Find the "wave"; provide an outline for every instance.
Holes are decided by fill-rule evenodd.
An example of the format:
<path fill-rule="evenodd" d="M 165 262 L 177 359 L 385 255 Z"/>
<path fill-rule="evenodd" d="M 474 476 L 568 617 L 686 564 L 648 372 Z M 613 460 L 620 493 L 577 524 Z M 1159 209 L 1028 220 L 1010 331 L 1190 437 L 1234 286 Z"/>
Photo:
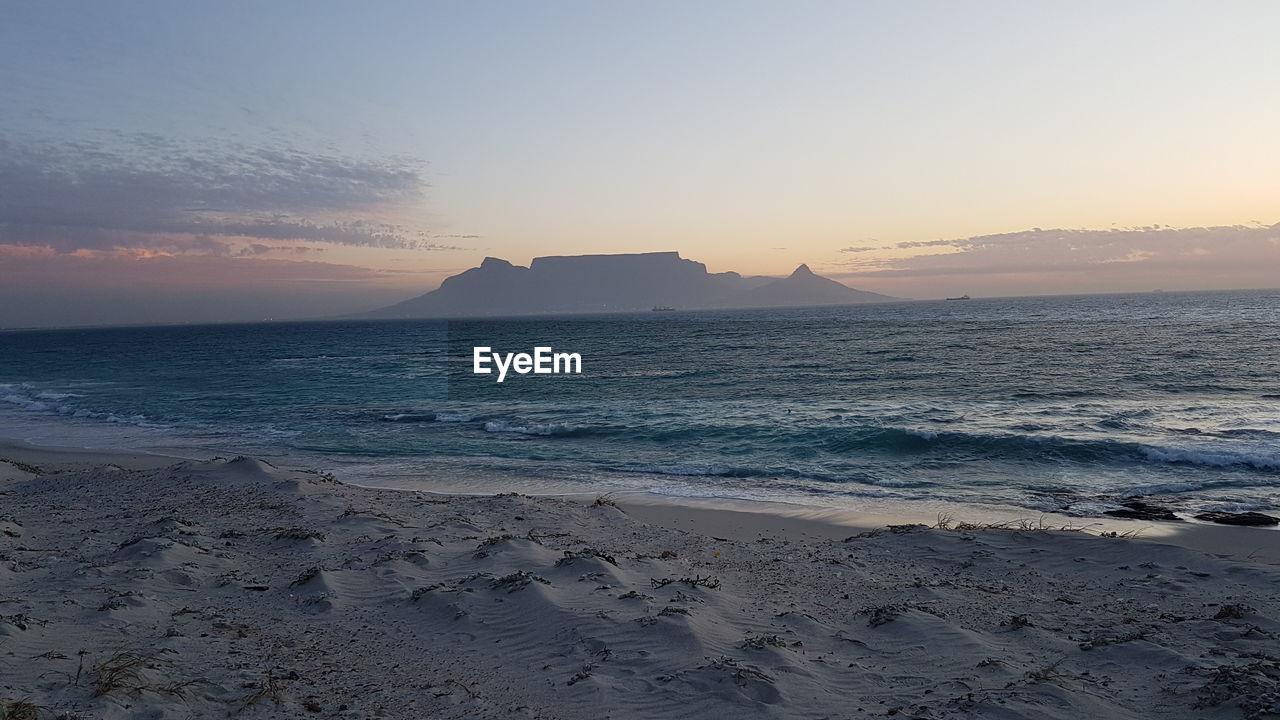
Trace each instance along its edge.
<path fill-rule="evenodd" d="M 1139 464 L 1143 463 L 1180 464 L 1210 467 L 1248 469 L 1267 472 L 1280 472 L 1280 450 L 1254 447 L 1235 448 L 1208 445 L 1172 447 L 1117 440 L 1097 439 L 1078 439 L 1055 436 L 1007 434 L 986 434 L 891 427 L 875 427 L 842 432 L 825 440 L 824 449 L 835 454 L 909 454 L 942 453 L 956 460 L 1002 460 L 1034 463 L 1049 462 L 1067 462 L 1087 464 Z"/>
<path fill-rule="evenodd" d="M 683 477 L 703 476 L 722 477 L 750 477 L 768 474 L 747 469 L 738 469 L 720 466 L 706 466 L 682 464 L 671 464 L 629 465 L 616 468 L 620 472 L 653 474 Z"/>
<path fill-rule="evenodd" d="M 390 422 L 404 422 L 408 423 L 417 422 L 434 422 L 436 419 L 436 413 L 397 413 L 383 416 L 383 420 Z"/>
<path fill-rule="evenodd" d="M 1228 437 L 1237 437 L 1254 438 L 1266 440 L 1280 438 L 1280 431 L 1254 428 L 1236 428 L 1217 431 L 1216 435 Z"/>
<path fill-rule="evenodd" d="M 780 485 L 776 482 L 764 486 L 775 490 L 782 486 L 809 494 L 841 493 L 846 494 L 852 491 L 827 488 L 811 484 L 816 482 L 847 486 L 874 486 L 886 488 L 919 488 L 932 485 L 926 481 L 876 477 L 863 473 L 848 475 L 832 475 L 810 472 L 804 472 L 788 468 L 752 467 L 689 464 L 681 463 L 657 463 L 653 464 L 627 465 L 609 468 L 616 472 L 649 474 L 678 477 L 709 477 L 746 479 L 759 478 L 770 478 L 776 481 L 787 481 Z"/>
<path fill-rule="evenodd" d="M 1241 452 L 1212 449 L 1186 449 L 1149 447 L 1144 449 L 1144 453 L 1152 460 L 1166 463 L 1187 464 L 1211 467 L 1248 467 L 1263 471 L 1280 471 L 1280 452 Z"/>
<path fill-rule="evenodd" d="M 396 413 L 381 416 L 383 420 L 390 422 L 408 423 L 427 422 L 454 423 L 468 422 L 474 419 L 469 415 L 454 413 Z"/>
<path fill-rule="evenodd" d="M 14 386 L 10 385 L 0 385 L 0 392 L 6 393 L 0 396 L 0 401 L 16 405 L 24 409 L 41 411 L 51 409 L 51 406 L 47 403 L 32 397 L 24 395 L 14 391 Z"/>
<path fill-rule="evenodd" d="M 56 401 L 85 396 L 73 393 L 62 393 L 43 391 L 33 393 L 31 387 L 24 385 L 0 384 L 0 401 L 14 405 L 24 410 L 50 413 L 78 419 L 90 419 L 119 424 L 126 424 L 149 429 L 170 429 L 172 426 L 142 414 L 124 414 L 87 409 Z"/>
<path fill-rule="evenodd" d="M 496 421 L 486 421 L 483 426 L 484 431 L 492 433 L 509 433 L 534 436 L 572 436 L 583 432 L 585 428 L 565 423 L 556 423 L 517 425 Z"/>

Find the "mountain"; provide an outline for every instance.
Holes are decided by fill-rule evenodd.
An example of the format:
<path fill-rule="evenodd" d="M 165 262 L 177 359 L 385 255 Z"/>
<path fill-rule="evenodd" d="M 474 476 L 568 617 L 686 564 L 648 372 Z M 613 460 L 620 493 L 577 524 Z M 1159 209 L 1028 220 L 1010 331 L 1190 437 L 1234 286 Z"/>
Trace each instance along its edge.
<path fill-rule="evenodd" d="M 740 293 L 726 299 L 721 305 L 729 307 L 786 307 L 883 302 L 892 301 L 896 298 L 876 293 L 854 289 L 836 281 L 822 277 L 812 272 L 806 264 L 802 264 L 789 276 Z"/>
<path fill-rule="evenodd" d="M 891 301 L 896 298 L 857 290 L 815 274 L 804 264 L 786 278 L 744 277 L 735 272 L 709 273 L 704 264 L 680 257 L 678 252 L 538 257 L 526 267 L 488 256 L 479 266 L 447 278 L 438 289 L 397 304 L 358 315 L 367 318 L 461 317 L 648 310 L 659 305 L 683 309 L 820 305 Z"/>

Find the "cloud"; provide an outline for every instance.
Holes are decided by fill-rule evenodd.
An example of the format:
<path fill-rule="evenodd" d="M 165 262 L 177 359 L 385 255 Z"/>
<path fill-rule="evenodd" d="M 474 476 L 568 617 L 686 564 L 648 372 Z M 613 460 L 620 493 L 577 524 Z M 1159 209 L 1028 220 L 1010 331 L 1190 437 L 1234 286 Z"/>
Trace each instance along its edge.
<path fill-rule="evenodd" d="M 846 268 L 843 277 L 921 277 L 945 275 L 1106 272 L 1140 269 L 1195 272 L 1198 268 L 1222 271 L 1233 269 L 1250 270 L 1262 263 L 1280 267 L 1280 226 L 1251 225 L 1181 228 L 1158 226 L 1104 230 L 1035 228 L 1024 231 L 946 240 L 897 243 L 897 249 L 932 248 L 943 250 L 904 257 L 851 259 L 841 264 Z"/>
<path fill-rule="evenodd" d="M 138 250 L 78 250 L 73 253 L 59 253 L 47 247 L 0 245 L 0 262 L 6 277 L 0 284 L 0 327 L 18 327 L 126 323 L 244 321 L 332 316 L 388 305 L 415 293 L 405 287 L 418 285 L 426 280 L 395 272 L 342 264 L 258 256 L 168 255 Z"/>
<path fill-rule="evenodd" d="M 387 215 L 410 210 L 425 199 L 424 163 L 410 158 L 354 158 L 335 153 L 311 152 L 285 146 L 252 147 L 237 145 L 193 147 L 153 135 L 135 135 L 119 140 L 21 144 L 0 138 L 0 244 L 44 245 L 65 253 L 83 249 L 142 248 L 174 253 L 231 254 L 243 245 L 306 242 L 386 248 L 459 249 L 437 242 L 420 231 L 380 220 Z"/>

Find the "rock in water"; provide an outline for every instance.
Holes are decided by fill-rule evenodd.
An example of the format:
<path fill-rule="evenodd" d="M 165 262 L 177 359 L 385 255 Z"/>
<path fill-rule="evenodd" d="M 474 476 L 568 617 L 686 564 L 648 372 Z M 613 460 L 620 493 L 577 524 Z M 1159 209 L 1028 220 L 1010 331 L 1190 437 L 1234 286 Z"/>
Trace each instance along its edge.
<path fill-rule="evenodd" d="M 1254 512 L 1235 513 L 1216 511 L 1210 511 L 1195 515 L 1196 519 L 1225 525 L 1244 526 L 1274 526 L 1280 524 L 1280 518 Z"/>
<path fill-rule="evenodd" d="M 1123 508 L 1105 511 L 1104 514 L 1115 517 L 1143 520 L 1158 521 L 1177 521 L 1181 520 L 1170 509 L 1140 500 L 1127 500 L 1122 502 Z"/>

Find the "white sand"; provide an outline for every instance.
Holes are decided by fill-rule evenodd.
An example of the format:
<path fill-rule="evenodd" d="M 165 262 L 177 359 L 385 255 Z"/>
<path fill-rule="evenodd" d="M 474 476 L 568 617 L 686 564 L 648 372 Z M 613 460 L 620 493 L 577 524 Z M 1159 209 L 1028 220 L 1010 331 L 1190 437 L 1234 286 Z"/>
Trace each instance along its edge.
<path fill-rule="evenodd" d="M 735 514 L 587 505 L 556 499 L 439 497 L 345 486 L 314 473 L 280 470 L 254 460 L 169 462 L 155 457 L 45 454 L 7 447 L 0 463 L 0 705 L 24 700 L 47 710 L 40 717 L 128 718 L 305 717 L 368 718 L 677 718 L 1038 717 L 1171 718 L 1257 717 L 1280 710 L 1280 567 L 1252 558 L 1226 559 L 1184 547 L 1077 533 L 896 528 L 846 540 L 808 526 Z M 1263 530 L 1232 529 L 1238 545 L 1273 545 L 1280 535 Z"/>

